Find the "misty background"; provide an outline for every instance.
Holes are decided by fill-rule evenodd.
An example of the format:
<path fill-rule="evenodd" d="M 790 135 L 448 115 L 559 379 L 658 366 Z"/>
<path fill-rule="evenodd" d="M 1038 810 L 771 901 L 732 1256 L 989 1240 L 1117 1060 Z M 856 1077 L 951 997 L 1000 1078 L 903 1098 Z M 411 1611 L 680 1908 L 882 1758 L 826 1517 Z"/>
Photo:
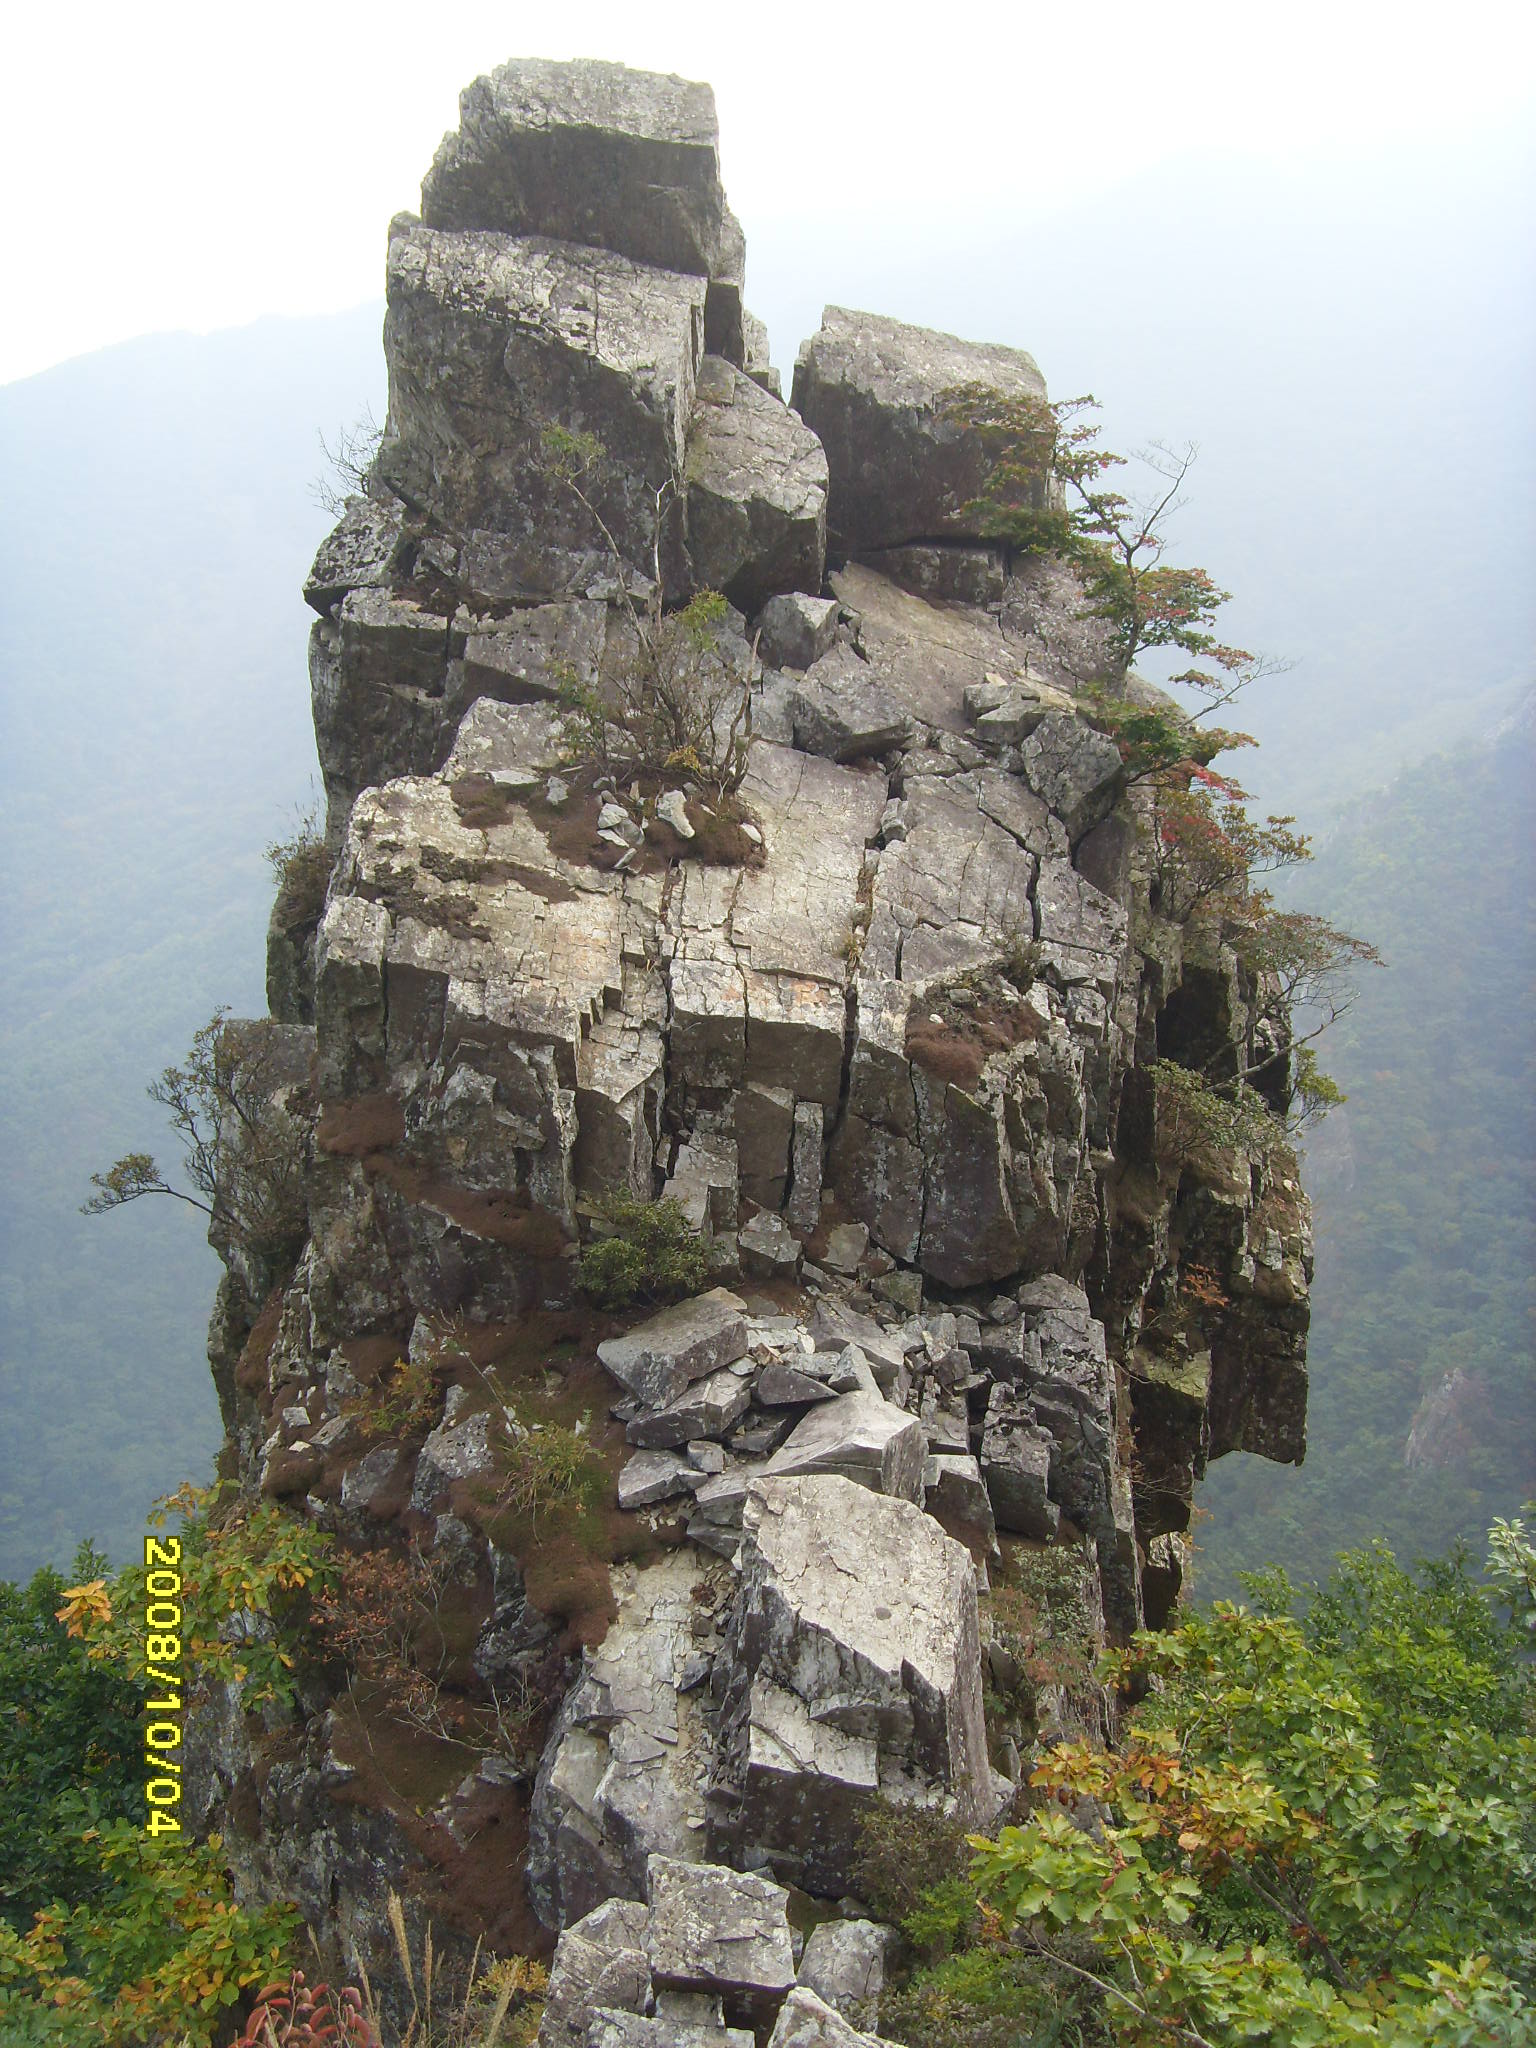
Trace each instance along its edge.
<path fill-rule="evenodd" d="M 1323 848 L 1292 894 L 1380 942 L 1390 960 L 1322 1060 L 1350 1089 L 1319 1189 L 1311 1447 L 1300 1474 L 1227 1459 L 1206 1491 L 1206 1592 L 1267 1557 L 1315 1571 L 1340 1544 L 1382 1532 L 1410 1553 L 1476 1533 L 1536 1484 L 1531 1318 L 1531 738 L 1519 719 L 1536 641 L 1536 287 L 1532 144 L 1509 115 L 1467 135 L 1265 161 L 1226 147 L 1044 197 L 984 187 L 940 220 L 863 191 L 795 213 L 745 205 L 749 303 L 767 321 L 787 391 L 796 345 L 833 301 L 1031 350 L 1056 396 L 1096 393 L 1109 447 L 1199 442 L 1173 550 L 1233 591 L 1225 635 L 1293 663 L 1232 715 L 1263 743 L 1237 765 L 1260 807 L 1295 813 Z M 0 388 L 0 947 L 0 1575 L 20 1577 L 91 1535 L 126 1557 L 153 1496 L 209 1474 L 221 1431 L 202 1347 L 218 1269 L 194 1212 L 164 1200 L 83 1219 L 89 1176 L 129 1149 L 176 1152 L 143 1090 L 219 1004 L 260 1012 L 271 879 L 261 849 L 288 832 L 317 780 L 309 714 L 301 576 L 329 521 L 312 496 L 325 436 L 386 405 L 377 302 L 354 311 L 127 341 Z M 1404 1474 L 1403 1449 L 1418 1404 L 1462 1358 L 1481 1389 L 1444 1461 Z M 742 111 L 721 100 L 728 174 Z"/>

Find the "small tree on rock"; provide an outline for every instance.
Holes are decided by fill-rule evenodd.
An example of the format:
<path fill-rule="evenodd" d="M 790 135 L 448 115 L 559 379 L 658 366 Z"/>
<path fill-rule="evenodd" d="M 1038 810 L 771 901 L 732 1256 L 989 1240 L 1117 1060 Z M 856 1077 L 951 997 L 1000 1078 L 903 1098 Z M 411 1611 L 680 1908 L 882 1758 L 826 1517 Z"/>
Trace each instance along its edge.
<path fill-rule="evenodd" d="M 151 1099 L 166 1109 L 183 1152 L 183 1169 L 189 1188 L 176 1185 L 147 1153 L 129 1153 L 92 1179 L 96 1192 L 82 1206 L 82 1214 L 103 1214 L 147 1195 L 168 1196 L 204 1212 L 210 1219 L 210 1237 L 262 1265 L 279 1266 L 301 1249 L 307 1226 L 304 1179 L 308 1126 L 291 1097 L 296 1081 L 292 1034 L 271 1020 L 233 1020 L 222 1007 L 196 1033 L 184 1064 L 170 1066 L 146 1089 Z"/>

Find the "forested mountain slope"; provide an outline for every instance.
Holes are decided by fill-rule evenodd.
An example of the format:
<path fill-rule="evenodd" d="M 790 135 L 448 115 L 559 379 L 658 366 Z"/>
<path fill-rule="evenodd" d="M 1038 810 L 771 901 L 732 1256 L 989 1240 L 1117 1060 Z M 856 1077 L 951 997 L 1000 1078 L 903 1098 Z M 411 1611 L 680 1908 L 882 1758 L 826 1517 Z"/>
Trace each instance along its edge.
<path fill-rule="evenodd" d="M 156 335 L 0 390 L 0 804 L 0 947 L 0 1481 L 0 1574 L 23 1575 L 93 1533 L 120 1554 L 138 1538 L 149 1499 L 186 1476 L 204 1477 L 218 1439 L 218 1412 L 203 1353 L 207 1307 L 218 1269 L 195 1212 L 161 1201 L 93 1222 L 76 1213 L 92 1172 L 133 1145 L 175 1156 L 145 1088 L 218 1004 L 262 1008 L 262 935 L 273 887 L 260 849 L 283 833 L 314 772 L 300 581 L 327 518 L 309 489 L 325 463 L 318 441 L 358 413 L 376 357 L 377 308 L 327 320 L 273 322 L 206 338 Z"/>
<path fill-rule="evenodd" d="M 1235 1592 L 1234 1572 L 1278 1560 L 1296 1575 L 1325 1576 L 1335 1552 L 1382 1536 L 1404 1557 L 1441 1553 L 1459 1536 L 1476 1548 L 1487 1525 L 1536 1491 L 1536 1366 L 1531 1349 L 1536 1293 L 1532 997 L 1536 954 L 1531 888 L 1536 739 L 1529 700 L 1522 719 L 1483 749 L 1430 760 L 1407 774 L 1328 844 L 1295 888 L 1298 898 L 1379 945 L 1389 965 L 1368 977 L 1359 1005 L 1324 1044 L 1324 1062 L 1350 1098 L 1318 1132 L 1306 1162 L 1316 1233 L 1308 1455 L 1300 1472 L 1237 1456 L 1211 1467 L 1198 1589 L 1202 1599 Z"/>

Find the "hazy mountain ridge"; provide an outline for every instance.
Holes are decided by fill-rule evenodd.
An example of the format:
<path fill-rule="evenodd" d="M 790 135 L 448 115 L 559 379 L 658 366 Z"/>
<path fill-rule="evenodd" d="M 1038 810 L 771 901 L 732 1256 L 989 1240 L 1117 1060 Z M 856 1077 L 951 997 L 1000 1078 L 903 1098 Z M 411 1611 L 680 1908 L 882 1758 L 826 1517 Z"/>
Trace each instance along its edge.
<path fill-rule="evenodd" d="M 327 517 L 310 496 L 328 438 L 372 396 L 378 315 L 367 309 L 329 320 L 263 323 L 225 336 L 152 336 L 0 390 L 0 462 L 10 483 L 0 515 L 0 689 L 6 738 L 0 780 L 6 974 L 0 996 L 0 1056 L 4 1063 L 3 1403 L 8 1451 L 0 1484 L 0 1571 L 19 1576 L 93 1533 L 121 1556 L 136 1543 L 148 1499 L 190 1475 L 204 1477 L 218 1440 L 217 1411 L 202 1346 L 216 1264 L 193 1212 L 157 1202 L 96 1222 L 77 1215 L 90 1173 L 133 1146 L 175 1155 L 143 1090 L 219 1003 L 259 1010 L 271 880 L 260 849 L 284 832 L 314 775 L 299 584 Z"/>
<path fill-rule="evenodd" d="M 1536 954 L 1529 876 L 1536 847 L 1536 750 L 1529 702 L 1489 745 L 1434 758 L 1412 769 L 1331 839 L 1303 880 L 1308 903 L 1379 944 L 1388 965 L 1364 977 L 1360 1003 L 1325 1043 L 1324 1061 L 1350 1099 L 1320 1130 L 1306 1160 L 1317 1242 L 1307 1463 L 1284 1475 L 1241 1457 L 1213 1466 L 1201 1498 L 1215 1519 L 1201 1530 L 1200 1597 L 1236 1595 L 1235 1571 L 1281 1561 L 1299 1575 L 1324 1577 L 1335 1552 L 1383 1537 L 1404 1557 L 1440 1554 L 1459 1538 L 1475 1550 L 1487 1525 L 1536 1491 L 1536 1360 L 1531 1343 L 1536 1265 L 1532 1015 Z"/>

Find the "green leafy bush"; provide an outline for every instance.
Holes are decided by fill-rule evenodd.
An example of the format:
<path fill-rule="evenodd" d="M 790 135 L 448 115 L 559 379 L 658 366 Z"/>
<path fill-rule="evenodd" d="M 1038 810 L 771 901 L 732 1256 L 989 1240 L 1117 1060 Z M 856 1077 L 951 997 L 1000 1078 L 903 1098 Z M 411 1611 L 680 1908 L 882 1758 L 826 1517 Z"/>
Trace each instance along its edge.
<path fill-rule="evenodd" d="M 332 1538 L 301 1517 L 269 1504 L 250 1505 L 223 1484 L 205 1490 L 186 1486 L 157 1505 L 147 1520 L 162 1528 L 174 1510 L 184 1516 L 179 1540 L 188 1682 L 233 1680 L 242 1686 L 245 1706 L 293 1702 L 298 1651 L 303 1643 L 310 1594 L 332 1583 Z M 63 1616 L 70 1634 L 83 1636 L 87 1657 L 137 1681 L 145 1671 L 145 1567 L 135 1564 L 92 1586 L 70 1589 L 80 1595 Z"/>
<path fill-rule="evenodd" d="M 0 1807 L 8 1823 L 0 1833 L 0 1897 L 5 1917 L 20 1932 L 35 1912 L 55 1899 L 72 1906 L 101 1881 L 97 1858 L 85 1840 L 86 1831 L 112 1819 L 138 1818 L 143 1808 L 142 1694 L 121 1670 L 90 1659 L 82 1639 L 69 1635 L 57 1616 L 67 1588 L 59 1573 L 44 1567 L 25 1587 L 0 1582 L 0 1697 L 7 1703 L 6 1736 L 0 1751 Z M 72 1577 L 77 1585 L 103 1580 L 107 1561 L 87 1544 L 75 1557 Z"/>
<path fill-rule="evenodd" d="M 595 1305 L 611 1308 L 672 1302 L 701 1291 L 708 1272 L 706 1248 L 675 1200 L 653 1202 L 620 1195 L 607 1203 L 604 1216 L 612 1234 L 592 1241 L 581 1253 L 578 1279 L 583 1292 Z"/>
<path fill-rule="evenodd" d="M 119 1819 L 105 1823 L 88 1838 L 98 1877 L 90 1897 L 72 1907 L 58 1903 L 41 1910 L 25 1935 L 0 1922 L 0 2037 L 9 2042 L 47 2041 L 51 2048 L 134 2048 L 173 2041 L 181 2048 L 207 2048 L 224 2034 L 227 2013 L 245 1994 L 279 1974 L 284 1950 L 297 1928 L 297 1914 L 282 1906 L 250 1912 L 234 1903 L 217 1835 L 200 1844 L 148 1840 L 135 1822 Z"/>
<path fill-rule="evenodd" d="M 1498 1614 L 1458 1558 L 1409 1574 L 1381 1547 L 1346 1558 L 1303 1620 L 1283 1573 L 1254 1582 L 1265 1612 L 1221 1606 L 1105 1660 L 1104 1674 L 1143 1700 L 1118 1751 L 1058 1744 L 1029 1780 L 1042 1802 L 1026 1824 L 974 1842 L 980 1897 L 1023 1948 L 1097 1986 L 1116 2039 L 1214 2048 L 1255 2039 L 1319 2048 L 1363 2042 L 1470 2044 L 1536 2042 L 1536 1951 L 1528 1906 L 1536 1883 L 1536 1737 L 1532 1737 L 1533 1675 L 1515 1616 Z M 1071 1816 L 1090 1811 L 1105 1818 L 1091 1834 Z"/>

